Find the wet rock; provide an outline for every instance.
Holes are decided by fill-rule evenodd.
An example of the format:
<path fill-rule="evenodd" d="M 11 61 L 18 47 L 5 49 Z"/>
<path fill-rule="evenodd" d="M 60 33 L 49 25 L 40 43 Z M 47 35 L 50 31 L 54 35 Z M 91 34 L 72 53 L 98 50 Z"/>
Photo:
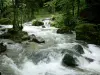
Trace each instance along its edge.
<path fill-rule="evenodd" d="M 27 35 L 24 35 L 22 38 L 23 41 L 26 41 L 30 39 L 31 38 Z"/>
<path fill-rule="evenodd" d="M 72 55 L 66 54 L 62 60 L 62 64 L 66 66 L 75 67 L 77 66 L 75 59 Z"/>
<path fill-rule="evenodd" d="M 5 45 L 1 42 L 0 45 L 0 53 L 5 52 L 7 50 L 7 46 Z"/>
<path fill-rule="evenodd" d="M 7 30 L 5 29 L 0 29 L 0 31 L 6 32 L 5 31 Z"/>
<path fill-rule="evenodd" d="M 84 58 L 90 62 L 93 62 L 94 60 L 94 59 L 86 57 Z"/>
<path fill-rule="evenodd" d="M 77 44 L 79 45 L 76 45 L 73 47 L 78 53 L 83 54 L 84 52 L 84 51 L 81 45 Z"/>
<path fill-rule="evenodd" d="M 42 28 L 46 28 L 43 24 Z"/>
<path fill-rule="evenodd" d="M 39 37 L 36 37 L 33 33 L 30 37 L 30 42 L 42 43 L 45 43 L 45 40 L 43 38 Z"/>
<path fill-rule="evenodd" d="M 6 39 L 10 38 L 10 34 L 8 33 L 4 33 L 0 35 L 0 38 Z"/>
<path fill-rule="evenodd" d="M 1 26 L 0 26 L 1 29 L 3 27 Z"/>

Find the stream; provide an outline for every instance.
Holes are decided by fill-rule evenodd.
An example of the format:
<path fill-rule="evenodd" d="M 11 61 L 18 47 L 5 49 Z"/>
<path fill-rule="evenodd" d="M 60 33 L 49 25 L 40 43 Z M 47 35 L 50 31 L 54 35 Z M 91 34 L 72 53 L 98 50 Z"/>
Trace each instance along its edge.
<path fill-rule="evenodd" d="M 0 42 L 5 42 L 3 43 L 7 45 L 7 51 L 4 53 L 0 55 L 0 69 L 1 75 L 100 75 L 100 47 L 96 45 L 92 44 L 86 44 L 86 43 L 82 41 L 78 41 L 74 38 L 76 38 L 76 35 L 74 31 L 73 34 L 56 34 L 57 28 L 53 27 L 50 26 L 48 22 L 51 20 L 47 19 L 46 19 L 42 22 L 44 22 L 46 28 L 42 28 L 42 26 L 32 26 L 32 24 L 31 22 L 25 23 L 22 25 L 24 26 L 23 31 L 29 32 L 28 33 L 28 35 L 32 35 L 33 34 L 44 39 L 45 41 L 45 43 L 37 44 L 39 43 L 25 41 L 21 43 L 15 43 L 14 41 L 7 39 L 0 39 Z M 78 62 L 77 61 L 78 66 L 74 68 L 72 67 L 66 67 L 62 65 L 62 60 L 65 54 L 70 50 L 74 53 L 77 54 L 77 53 L 73 51 L 73 46 L 78 45 L 76 44 L 80 44 L 83 48 L 85 53 L 77 56 Z M 2 28 L 12 28 L 12 25 L 3 25 Z M 94 60 L 93 62 L 90 62 L 83 57 L 87 57 L 90 58 Z M 4 32 L 0 32 L 1 35 Z"/>

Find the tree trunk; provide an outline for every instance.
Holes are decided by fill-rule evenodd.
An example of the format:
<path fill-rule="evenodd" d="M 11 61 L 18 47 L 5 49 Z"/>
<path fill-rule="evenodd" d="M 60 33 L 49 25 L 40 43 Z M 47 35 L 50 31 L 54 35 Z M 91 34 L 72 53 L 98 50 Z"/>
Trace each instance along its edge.
<path fill-rule="evenodd" d="M 74 7 L 75 1 L 76 0 L 72 0 L 72 13 L 74 17 L 75 5 Z"/>
<path fill-rule="evenodd" d="M 0 0 L 0 18 L 3 17 L 3 13 L 2 15 L 3 11 L 3 0 Z"/>
<path fill-rule="evenodd" d="M 17 0 L 12 0 L 13 6 L 14 17 L 13 22 L 13 29 L 19 30 L 17 29 L 19 29 L 19 25 L 18 16 L 18 7 L 17 3 L 18 5 Z"/>
<path fill-rule="evenodd" d="M 77 10 L 77 17 L 79 17 L 80 9 L 80 0 L 77 0 L 77 7 L 78 5 Z"/>

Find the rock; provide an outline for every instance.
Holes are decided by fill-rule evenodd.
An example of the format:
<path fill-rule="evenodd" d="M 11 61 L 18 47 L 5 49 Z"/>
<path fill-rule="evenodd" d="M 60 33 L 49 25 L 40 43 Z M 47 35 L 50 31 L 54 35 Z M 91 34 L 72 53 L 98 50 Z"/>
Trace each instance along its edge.
<path fill-rule="evenodd" d="M 69 27 L 66 26 L 66 27 L 59 28 L 57 31 L 57 33 L 62 34 L 72 34 L 72 33 L 69 28 Z"/>
<path fill-rule="evenodd" d="M 32 25 L 37 26 L 41 26 L 45 24 L 41 21 L 37 20 L 33 20 Z"/>
<path fill-rule="evenodd" d="M 82 40 L 87 42 L 91 44 L 95 44 L 100 45 L 100 25 L 97 25 L 88 23 L 85 23 L 77 25 L 75 31 L 76 29 L 76 39 L 78 40 Z M 93 39 L 94 39 L 94 40 L 93 41 Z"/>
<path fill-rule="evenodd" d="M 83 54 L 84 52 L 84 51 L 81 45 L 77 44 L 79 45 L 76 45 L 73 47 L 78 53 Z"/>
<path fill-rule="evenodd" d="M 0 29 L 0 31 L 6 32 L 5 31 L 7 30 L 5 29 Z"/>
<path fill-rule="evenodd" d="M 22 38 L 23 41 L 26 41 L 30 39 L 31 38 L 27 35 L 24 35 Z"/>
<path fill-rule="evenodd" d="M 66 66 L 74 67 L 78 66 L 77 65 L 75 61 L 75 59 L 72 55 L 66 54 L 62 60 L 62 64 Z"/>
<path fill-rule="evenodd" d="M 4 33 L 0 35 L 0 38 L 7 39 L 11 38 L 10 37 L 10 34 L 8 33 Z"/>
<path fill-rule="evenodd" d="M 42 28 L 46 28 L 43 24 Z"/>
<path fill-rule="evenodd" d="M 30 37 L 30 42 L 33 42 L 31 41 L 38 43 L 45 43 L 45 40 L 43 38 L 39 37 L 36 37 L 33 33 Z"/>
<path fill-rule="evenodd" d="M 7 50 L 7 46 L 5 45 L 3 45 L 2 41 L 0 44 L 0 53 L 5 52 Z"/>
<path fill-rule="evenodd" d="M 1 26 L 0 26 L 1 29 L 3 27 Z"/>
<path fill-rule="evenodd" d="M 93 62 L 94 60 L 94 59 L 86 57 L 84 58 L 90 62 Z"/>

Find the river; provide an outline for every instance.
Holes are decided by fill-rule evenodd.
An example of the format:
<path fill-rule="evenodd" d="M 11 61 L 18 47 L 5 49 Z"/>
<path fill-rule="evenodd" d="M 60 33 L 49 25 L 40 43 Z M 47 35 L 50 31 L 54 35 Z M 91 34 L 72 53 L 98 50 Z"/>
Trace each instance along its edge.
<path fill-rule="evenodd" d="M 42 37 L 45 41 L 45 43 L 39 44 L 32 42 L 25 41 L 21 43 L 16 43 L 10 40 L 6 39 L 0 39 L 0 41 L 2 41 L 6 44 L 8 49 L 7 50 L 5 53 L 0 55 L 0 71 L 2 74 L 3 75 L 100 75 L 100 47 L 96 45 L 92 44 L 86 44 L 85 42 L 76 40 L 76 35 L 74 31 L 73 34 L 58 34 L 56 33 L 57 29 L 58 28 L 52 27 L 51 28 L 49 24 L 48 26 L 48 23 L 45 23 L 45 24 L 46 28 L 42 28 L 41 26 L 32 26 L 32 24 L 33 23 L 29 22 L 22 25 L 24 25 L 23 31 L 24 31 L 28 32 L 29 35 L 34 34 L 39 37 Z M 77 57 L 78 61 L 78 66 L 75 68 L 70 67 L 66 67 L 62 65 L 62 60 L 66 52 L 67 52 L 70 50 L 72 50 L 74 54 L 73 48 L 76 44 L 80 44 L 83 48 L 85 53 Z M 93 58 L 92 59 L 95 61 L 91 62 L 90 62 L 83 57 Z M 6 28 L 10 28 L 12 27 L 11 25 L 7 26 L 7 25 L 2 27 Z M 47 18 L 44 22 L 49 22 Z M 0 33 L 2 33 L 1 31 Z M 46 25 L 47 24 L 47 27 Z"/>

